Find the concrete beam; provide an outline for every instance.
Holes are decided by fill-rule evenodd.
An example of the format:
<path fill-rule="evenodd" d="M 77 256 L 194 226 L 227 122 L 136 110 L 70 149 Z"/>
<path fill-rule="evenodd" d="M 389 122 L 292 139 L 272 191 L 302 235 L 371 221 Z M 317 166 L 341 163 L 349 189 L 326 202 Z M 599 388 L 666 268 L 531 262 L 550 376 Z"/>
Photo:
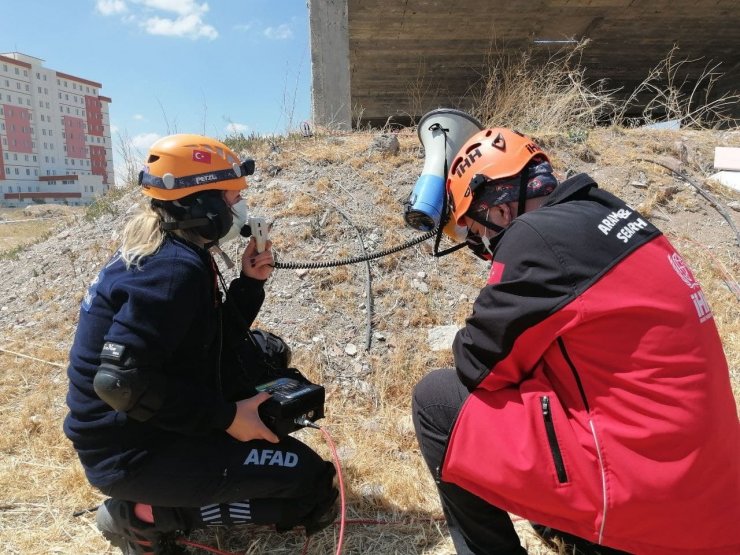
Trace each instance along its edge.
<path fill-rule="evenodd" d="M 309 16 L 311 40 L 312 84 L 312 115 L 314 124 L 338 129 L 349 130 L 352 126 L 352 112 L 350 90 L 350 68 L 348 10 L 347 0 L 309 0 Z"/>

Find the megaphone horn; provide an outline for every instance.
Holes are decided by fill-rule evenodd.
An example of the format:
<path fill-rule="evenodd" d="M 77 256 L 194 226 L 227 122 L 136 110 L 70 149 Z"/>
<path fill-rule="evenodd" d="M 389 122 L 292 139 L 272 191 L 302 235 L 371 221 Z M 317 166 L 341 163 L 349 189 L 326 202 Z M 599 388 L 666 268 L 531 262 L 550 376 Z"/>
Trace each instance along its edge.
<path fill-rule="evenodd" d="M 425 162 L 421 173 L 405 205 L 404 219 L 409 226 L 420 231 L 430 231 L 440 224 L 444 203 L 446 171 L 461 148 L 469 138 L 483 128 L 480 122 L 470 115 L 459 110 L 443 108 L 430 111 L 421 118 L 417 127 L 418 136 L 425 150 Z"/>

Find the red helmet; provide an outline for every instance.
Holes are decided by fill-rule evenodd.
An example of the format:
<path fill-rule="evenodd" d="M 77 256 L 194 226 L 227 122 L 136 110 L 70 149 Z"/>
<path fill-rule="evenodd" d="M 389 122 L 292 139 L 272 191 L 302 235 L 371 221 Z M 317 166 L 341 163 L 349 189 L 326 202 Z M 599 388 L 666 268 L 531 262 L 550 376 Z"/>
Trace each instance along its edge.
<path fill-rule="evenodd" d="M 531 139 L 516 131 L 503 128 L 492 128 L 480 131 L 471 137 L 462 147 L 451 165 L 446 185 L 451 205 L 451 221 L 460 226 L 464 226 L 464 216 L 472 203 L 475 184 L 471 187 L 471 181 L 478 176 L 482 176 L 486 182 L 511 177 L 520 173 L 534 157 L 540 157 L 549 162 L 549 158 L 542 151 Z"/>

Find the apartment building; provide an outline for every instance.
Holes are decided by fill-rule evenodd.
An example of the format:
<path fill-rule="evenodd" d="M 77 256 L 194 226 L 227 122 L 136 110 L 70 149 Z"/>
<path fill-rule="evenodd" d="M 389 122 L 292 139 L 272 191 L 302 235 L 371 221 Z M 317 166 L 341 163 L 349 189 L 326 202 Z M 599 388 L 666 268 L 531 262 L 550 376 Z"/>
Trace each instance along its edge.
<path fill-rule="evenodd" d="M 62 203 L 72 205 L 87 205 L 105 193 L 114 183 L 112 148 L 109 115 L 110 98 L 100 94 L 102 84 L 44 67 L 43 60 L 17 52 L 0 54 L 0 206 L 13 207 L 37 203 Z"/>

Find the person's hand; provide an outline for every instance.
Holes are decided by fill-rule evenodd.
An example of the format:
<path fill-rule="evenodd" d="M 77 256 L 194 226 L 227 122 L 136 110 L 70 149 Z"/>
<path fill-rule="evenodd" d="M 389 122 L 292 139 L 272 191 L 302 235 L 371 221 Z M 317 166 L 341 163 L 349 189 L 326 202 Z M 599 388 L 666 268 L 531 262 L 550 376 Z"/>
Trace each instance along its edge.
<path fill-rule="evenodd" d="M 250 398 L 239 401 L 236 404 L 237 408 L 235 417 L 231 424 L 226 430 L 227 433 L 239 441 L 247 441 L 255 439 L 264 439 L 273 443 L 279 443 L 279 438 L 268 428 L 267 428 L 260 418 L 258 412 L 259 405 L 270 397 L 270 393 L 262 392 Z"/>
<path fill-rule="evenodd" d="M 242 271 L 246 276 L 263 281 L 269 278 L 274 269 L 274 258 L 271 250 L 272 242 L 268 239 L 265 245 L 265 250 L 261 253 L 257 253 L 256 241 L 252 236 L 247 246 L 242 257 Z"/>

